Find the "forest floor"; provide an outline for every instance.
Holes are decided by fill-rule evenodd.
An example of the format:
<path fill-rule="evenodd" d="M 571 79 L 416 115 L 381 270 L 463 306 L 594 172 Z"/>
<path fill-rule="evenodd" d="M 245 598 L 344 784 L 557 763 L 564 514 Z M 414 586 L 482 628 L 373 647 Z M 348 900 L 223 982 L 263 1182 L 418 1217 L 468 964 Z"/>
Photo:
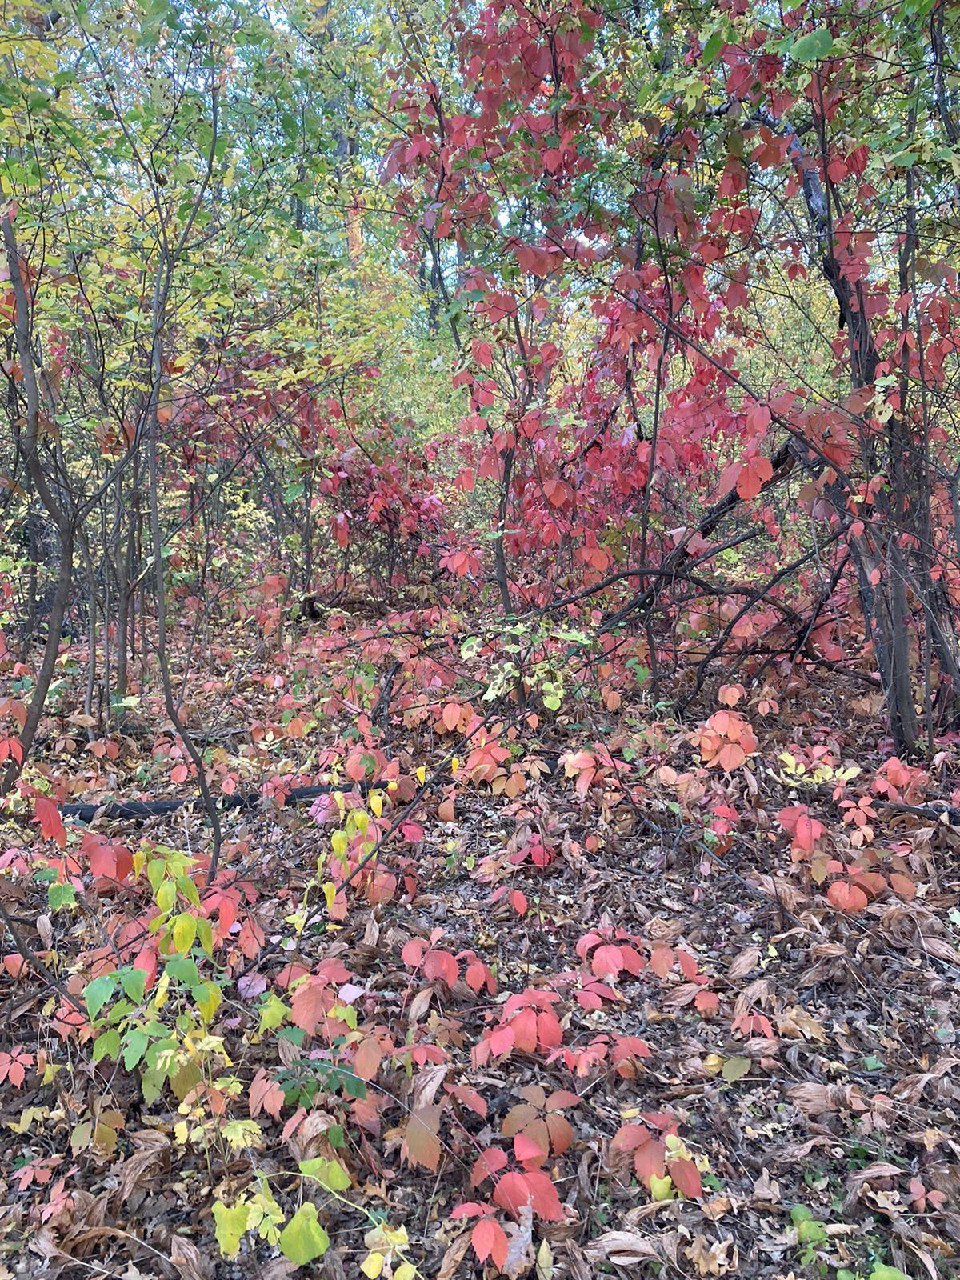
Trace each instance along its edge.
<path fill-rule="evenodd" d="M 954 1274 L 960 1243 L 960 834 L 931 810 L 960 784 L 958 748 L 944 744 L 932 773 L 890 767 L 866 700 L 834 678 L 802 689 L 788 706 L 751 715 L 758 748 L 740 769 L 706 770 L 685 725 L 640 704 L 590 718 L 522 716 L 504 736 L 524 783 L 511 798 L 463 775 L 453 795 L 450 755 L 458 739 L 404 708 L 399 682 L 373 754 L 423 796 L 378 856 L 378 880 L 325 919 L 314 887 L 338 818 L 327 804 L 226 813 L 222 870 L 210 893 L 202 888 L 209 829 L 198 805 L 144 822 L 103 820 L 34 832 L 21 820 L 2 828 L 0 893 L 16 932 L 0 967 L 1 1278 L 30 1276 L 280 1280 L 298 1273 L 273 1240 L 249 1230 L 230 1259 L 216 1245 L 213 1203 L 234 1203 L 265 1179 L 284 1213 L 311 1196 L 332 1244 L 324 1258 L 299 1273 L 352 1278 L 378 1248 L 384 1276 L 407 1258 L 430 1280 L 487 1275 L 471 1243 L 478 1214 L 495 1208 L 510 1245 L 505 1274 L 576 1280 L 605 1275 L 800 1277 L 877 1280 Z M 223 993 L 205 1036 L 183 1034 L 200 1067 L 147 1100 L 137 1067 L 92 1055 L 94 1018 L 70 1013 L 94 975 L 116 970 L 157 909 L 142 867 L 158 846 L 192 856 L 214 938 L 213 959 L 192 953 Z M 221 653 L 216 669 L 189 678 L 185 712 L 232 791 L 275 778 L 317 780 L 334 754 L 357 749 L 355 687 L 342 679 L 331 702 L 329 662 L 310 635 L 277 658 Z M 65 681 L 28 777 L 63 799 L 168 797 L 189 791 L 167 737 L 146 732 L 160 704 L 146 695 L 119 733 L 89 745 L 79 675 Z M 298 1165 L 334 1152 L 350 1174 L 349 1191 L 305 1188 Z M 334 992 L 345 1035 L 326 1040 L 331 1001 L 307 1011 L 300 976 Z M 876 851 L 874 872 L 849 872 L 864 901 L 824 892 L 864 849 Z M 509 1162 L 532 1190 L 531 1210 L 491 1191 Z M 286 1038 L 262 1017 L 270 998 L 291 1002 L 294 1010 Z M 641 1162 L 651 1141 L 677 1161 L 673 1183 Z M 174 987 L 143 1023 L 186 1012 L 189 1002 Z M 383 688 L 383 667 L 364 671 L 369 704 Z M 560 1205 L 528 1175 L 546 1172 Z M 336 1076 L 337 1052 L 356 1074 Z M 816 874 L 817 850 L 836 860 Z"/>

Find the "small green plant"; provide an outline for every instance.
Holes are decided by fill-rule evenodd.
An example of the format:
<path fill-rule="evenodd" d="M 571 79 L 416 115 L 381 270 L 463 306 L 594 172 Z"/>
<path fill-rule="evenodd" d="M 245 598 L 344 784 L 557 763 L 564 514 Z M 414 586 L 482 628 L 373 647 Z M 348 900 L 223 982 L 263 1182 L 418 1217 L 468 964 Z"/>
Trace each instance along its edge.
<path fill-rule="evenodd" d="M 796 1231 L 801 1264 L 810 1267 L 816 1260 L 817 1250 L 827 1244 L 829 1237 L 824 1224 L 813 1216 L 812 1212 L 807 1206 L 798 1204 L 791 1209 L 791 1220 Z"/>

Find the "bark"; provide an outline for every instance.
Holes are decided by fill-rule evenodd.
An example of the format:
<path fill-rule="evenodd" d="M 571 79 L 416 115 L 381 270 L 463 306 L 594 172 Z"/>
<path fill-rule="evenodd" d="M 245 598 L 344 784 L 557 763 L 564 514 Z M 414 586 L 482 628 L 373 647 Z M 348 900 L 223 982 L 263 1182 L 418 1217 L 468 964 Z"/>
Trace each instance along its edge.
<path fill-rule="evenodd" d="M 0 782 L 0 795 L 6 795 L 15 784 L 32 749 L 55 670 L 63 625 L 70 598 L 74 555 L 75 527 L 71 513 L 61 502 L 48 480 L 39 456 L 39 440 L 41 400 L 37 365 L 32 344 L 31 302 L 23 272 L 13 224 L 13 216 L 9 208 L 0 218 L 4 248 L 15 304 L 14 328 L 17 355 L 21 370 L 25 409 L 25 419 L 21 437 L 21 445 L 26 467 L 35 491 L 59 535 L 60 559 L 57 581 L 48 619 L 48 631 L 39 670 L 23 728 L 19 736 L 21 760 L 9 759 Z"/>

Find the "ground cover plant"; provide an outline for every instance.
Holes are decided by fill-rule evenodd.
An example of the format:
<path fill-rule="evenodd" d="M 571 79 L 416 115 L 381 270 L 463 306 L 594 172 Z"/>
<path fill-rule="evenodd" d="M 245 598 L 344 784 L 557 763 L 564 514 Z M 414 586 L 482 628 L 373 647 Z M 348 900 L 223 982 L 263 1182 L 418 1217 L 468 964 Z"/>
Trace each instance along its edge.
<path fill-rule="evenodd" d="M 73 0 L 52 9 L 10 0 L 0 32 L 0 374 L 0 1277 L 353 1278 L 822 1277 L 826 1280 L 934 1280 L 960 1271 L 958 972 L 960 968 L 960 297 L 956 260 L 960 182 L 960 9 L 945 0 L 668 3 L 562 0 L 362 4 Z"/>

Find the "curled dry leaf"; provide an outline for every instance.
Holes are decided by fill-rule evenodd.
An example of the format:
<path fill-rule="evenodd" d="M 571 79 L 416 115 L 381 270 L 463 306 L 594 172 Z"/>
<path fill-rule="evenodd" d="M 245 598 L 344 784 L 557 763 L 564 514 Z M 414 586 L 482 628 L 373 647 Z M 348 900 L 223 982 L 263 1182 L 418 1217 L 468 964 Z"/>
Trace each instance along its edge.
<path fill-rule="evenodd" d="M 761 956 L 760 948 L 756 946 L 750 946 L 739 953 L 730 964 L 728 971 L 728 976 L 731 981 L 737 981 L 743 978 L 755 968 L 759 963 Z"/>
<path fill-rule="evenodd" d="M 605 1261 L 622 1268 L 629 1268 L 645 1261 L 662 1260 L 659 1250 L 650 1238 L 633 1231 L 612 1230 L 603 1234 L 589 1244 L 586 1250 L 587 1257 L 594 1261 Z"/>
<path fill-rule="evenodd" d="M 182 1280 L 211 1280 L 214 1274 L 212 1260 L 204 1257 L 196 1246 L 176 1235 L 170 1241 L 170 1259 Z"/>
<path fill-rule="evenodd" d="M 852 1184 L 861 1184 L 889 1178 L 899 1178 L 903 1172 L 900 1168 L 888 1162 L 880 1161 L 850 1173 L 847 1180 Z"/>
<path fill-rule="evenodd" d="M 787 1092 L 787 1096 L 796 1107 L 807 1115 L 814 1116 L 847 1110 L 863 1111 L 867 1107 L 855 1086 L 828 1085 L 813 1082 L 806 1082 L 790 1088 Z"/>

